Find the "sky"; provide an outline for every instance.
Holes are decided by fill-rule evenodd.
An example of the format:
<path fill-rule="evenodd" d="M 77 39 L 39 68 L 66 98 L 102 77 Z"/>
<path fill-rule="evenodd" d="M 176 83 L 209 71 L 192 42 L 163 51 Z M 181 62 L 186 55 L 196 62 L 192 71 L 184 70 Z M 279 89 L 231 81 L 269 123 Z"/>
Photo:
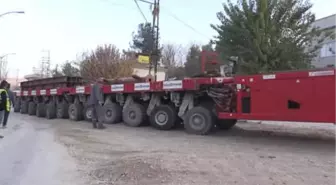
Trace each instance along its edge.
<path fill-rule="evenodd" d="M 70 61 L 75 60 L 79 53 L 93 49 L 98 45 L 107 44 L 113 44 L 122 49 L 127 49 L 131 40 L 133 31 L 136 31 L 138 24 L 145 21 L 139 12 L 133 0 L 0 0 L 0 14 L 10 11 L 24 11 L 26 14 L 10 14 L 0 18 L 0 56 L 9 53 L 16 53 L 7 57 L 9 74 L 8 77 L 14 78 L 18 75 L 22 77 L 27 74 L 31 74 L 33 66 L 38 66 L 41 58 L 47 54 L 43 50 L 50 50 L 51 65 L 60 64 L 68 60 Z M 169 43 L 187 45 L 191 43 L 207 43 L 216 33 L 208 26 L 212 23 L 217 23 L 216 12 L 221 11 L 222 7 L 221 4 L 226 0 L 213 0 L 209 1 L 199 0 L 161 0 L 160 27 L 161 43 Z M 336 0 L 310 0 L 314 5 L 312 10 L 316 15 L 318 19 L 336 13 Z M 148 4 L 139 2 L 141 8 L 145 14 L 148 21 L 152 20 Z M 183 24 L 174 18 L 175 16 L 195 29 L 194 30 Z"/>

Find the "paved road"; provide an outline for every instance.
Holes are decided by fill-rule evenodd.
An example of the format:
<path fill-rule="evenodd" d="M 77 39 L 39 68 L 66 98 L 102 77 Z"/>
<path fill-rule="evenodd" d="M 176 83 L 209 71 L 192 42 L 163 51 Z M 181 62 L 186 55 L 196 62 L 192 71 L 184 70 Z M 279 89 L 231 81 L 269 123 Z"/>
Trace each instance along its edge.
<path fill-rule="evenodd" d="M 55 142 L 54 141 L 54 133 L 52 127 L 43 119 L 38 119 L 34 117 L 30 117 L 26 115 L 22 115 L 13 113 L 10 117 L 8 129 L 0 129 L 0 135 L 4 135 L 4 138 L 0 139 L 0 185 L 55 185 L 66 183 L 62 170 L 65 165 L 71 169 L 71 163 L 66 164 L 62 161 L 69 161 L 67 153 L 63 147 Z"/>

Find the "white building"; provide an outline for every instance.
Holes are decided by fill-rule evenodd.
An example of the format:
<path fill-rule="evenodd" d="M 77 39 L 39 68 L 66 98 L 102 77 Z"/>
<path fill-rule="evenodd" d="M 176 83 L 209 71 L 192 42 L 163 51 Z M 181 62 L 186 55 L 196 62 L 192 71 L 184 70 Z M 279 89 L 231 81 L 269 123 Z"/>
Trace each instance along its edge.
<path fill-rule="evenodd" d="M 335 39 L 327 39 L 322 43 L 322 47 L 320 51 L 318 56 L 312 61 L 312 65 L 318 68 L 331 67 L 331 66 L 335 67 L 335 47 L 336 43 Z M 313 25 L 320 28 L 320 29 L 336 31 L 336 14 L 335 14 L 316 20 Z"/>

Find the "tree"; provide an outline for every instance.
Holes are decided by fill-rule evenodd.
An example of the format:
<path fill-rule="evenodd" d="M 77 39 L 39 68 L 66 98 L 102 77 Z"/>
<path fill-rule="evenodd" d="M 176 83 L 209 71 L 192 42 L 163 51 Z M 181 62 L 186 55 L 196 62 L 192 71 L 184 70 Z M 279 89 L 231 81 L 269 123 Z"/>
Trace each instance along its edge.
<path fill-rule="evenodd" d="M 56 65 L 54 69 L 53 69 L 51 73 L 52 73 L 52 77 L 67 76 L 80 76 L 80 71 L 78 67 L 74 65 L 76 64 L 73 62 L 66 61 L 63 65 L 62 63 L 61 69 L 59 69 L 59 65 L 57 63 Z"/>
<path fill-rule="evenodd" d="M 51 71 L 52 77 L 56 77 L 63 76 L 62 72 L 59 70 L 59 66 L 60 65 L 56 64 L 55 68 Z"/>
<path fill-rule="evenodd" d="M 151 23 L 142 23 L 138 25 L 138 29 L 136 33 L 133 32 L 133 37 L 131 45 L 131 48 L 137 51 L 145 54 L 149 54 L 152 51 L 153 47 L 154 40 L 154 36 Z"/>
<path fill-rule="evenodd" d="M 99 46 L 93 51 L 87 53 L 83 53 L 82 60 L 78 63 L 81 76 L 86 78 L 92 80 L 102 77 L 107 78 L 115 78 L 131 76 L 133 72 L 132 63 L 134 61 L 126 60 L 124 59 L 119 50 L 116 46 L 112 45 L 105 45 L 103 46 Z"/>
<path fill-rule="evenodd" d="M 310 11 L 312 4 L 307 0 L 240 0 L 235 4 L 229 0 L 227 4 L 223 4 L 224 11 L 217 13 L 220 24 L 211 26 L 219 35 L 215 38 L 216 50 L 221 52 L 228 58 L 233 57 L 237 58 L 237 70 L 241 73 L 250 73 L 271 72 L 281 70 L 289 70 L 306 68 L 310 67 L 311 59 L 317 56 L 317 52 L 321 47 L 317 44 L 322 42 L 327 37 L 333 36 L 330 32 L 323 32 L 319 28 L 313 27 L 312 23 L 315 21 L 315 15 Z"/>
<path fill-rule="evenodd" d="M 8 73 L 7 62 L 6 58 L 4 61 L 4 57 L 0 57 L 0 80 L 4 80 L 7 79 Z"/>
<path fill-rule="evenodd" d="M 62 66 L 62 74 L 66 76 L 80 76 L 80 73 L 79 68 L 77 68 L 74 64 L 74 62 L 72 62 L 66 61 Z"/>
<path fill-rule="evenodd" d="M 173 44 L 166 44 L 164 45 L 163 46 L 161 60 L 162 60 L 162 64 L 166 67 L 174 67 L 176 64 L 176 58 L 179 51 L 180 53 L 180 47 Z"/>
<path fill-rule="evenodd" d="M 190 76 L 189 77 L 201 74 L 201 63 L 200 56 L 201 50 L 200 46 L 199 46 L 195 44 L 191 45 L 188 51 L 186 58 L 185 68 L 185 72 L 186 76 Z"/>
<path fill-rule="evenodd" d="M 122 59 L 125 60 L 135 60 L 136 58 L 136 52 L 132 50 L 130 48 L 126 50 L 124 48 L 122 51 Z"/>
<path fill-rule="evenodd" d="M 164 44 L 162 47 L 162 55 L 161 59 L 162 63 L 167 70 L 166 73 L 167 77 L 170 78 L 175 77 L 179 79 L 183 78 L 185 76 L 184 69 L 185 68 L 181 67 L 180 63 L 182 63 L 183 52 L 182 47 L 181 45 L 168 44 Z"/>

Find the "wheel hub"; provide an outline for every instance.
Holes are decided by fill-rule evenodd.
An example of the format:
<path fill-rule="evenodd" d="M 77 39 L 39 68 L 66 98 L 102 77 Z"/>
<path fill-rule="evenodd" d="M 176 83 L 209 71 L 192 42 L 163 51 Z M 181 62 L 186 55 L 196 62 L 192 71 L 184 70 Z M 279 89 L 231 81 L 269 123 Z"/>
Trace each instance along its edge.
<path fill-rule="evenodd" d="M 206 122 L 204 116 L 203 116 L 200 114 L 193 114 L 195 115 L 191 116 L 191 127 L 196 130 L 201 130 L 206 124 Z"/>
<path fill-rule="evenodd" d="M 130 111 L 129 114 L 129 118 L 131 119 L 135 119 L 136 118 L 136 114 L 135 111 Z"/>
<path fill-rule="evenodd" d="M 155 122 L 159 125 L 161 126 L 166 124 L 168 121 L 168 114 L 166 112 L 162 111 L 158 111 L 155 116 Z"/>
<path fill-rule="evenodd" d="M 106 116 L 111 117 L 112 113 L 112 111 L 111 110 L 107 110 L 106 112 Z"/>
<path fill-rule="evenodd" d="M 90 109 L 86 111 L 86 114 L 87 118 L 91 119 L 92 117 L 92 110 Z"/>
<path fill-rule="evenodd" d="M 58 117 L 61 117 L 62 115 L 62 109 L 61 108 L 57 108 L 57 113 Z M 71 111 L 71 113 L 72 113 L 72 112 Z"/>

